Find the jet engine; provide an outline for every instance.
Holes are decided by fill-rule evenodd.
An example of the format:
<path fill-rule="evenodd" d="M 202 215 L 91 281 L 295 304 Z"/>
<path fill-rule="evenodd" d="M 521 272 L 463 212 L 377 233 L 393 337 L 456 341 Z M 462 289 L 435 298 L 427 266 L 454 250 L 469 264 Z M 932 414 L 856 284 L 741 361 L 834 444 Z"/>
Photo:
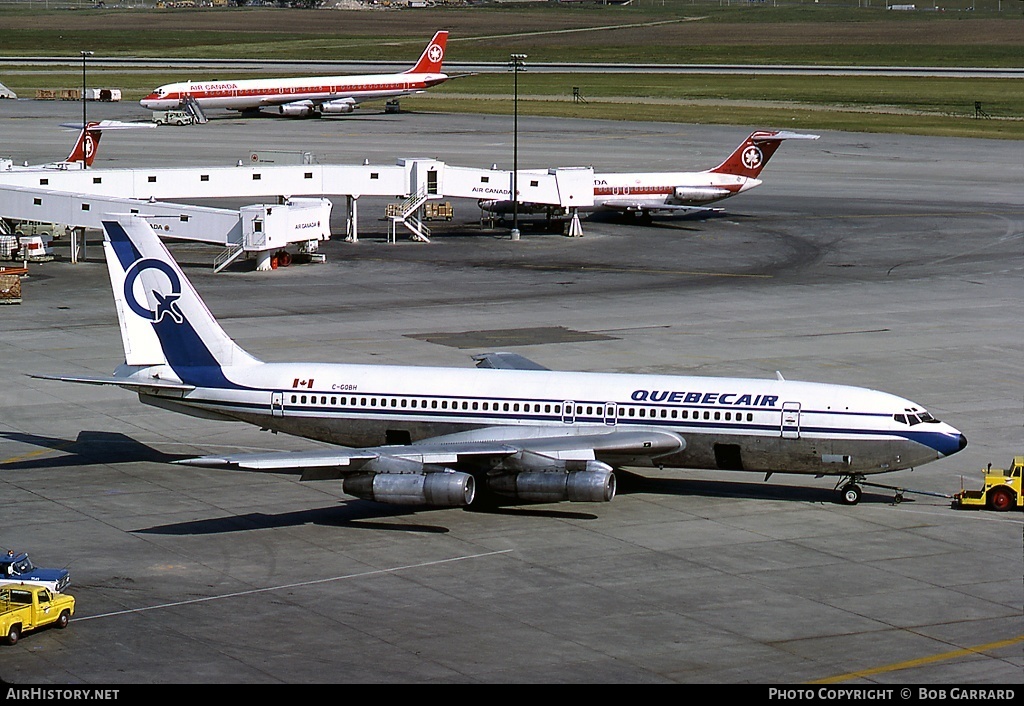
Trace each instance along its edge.
<path fill-rule="evenodd" d="M 287 103 L 279 106 L 278 110 L 281 115 L 293 117 L 306 117 L 314 114 L 314 104 L 310 101 L 295 101 L 297 102 Z"/>
<path fill-rule="evenodd" d="M 422 505 L 445 507 L 467 506 L 473 501 L 475 494 L 475 481 L 472 475 L 449 470 L 434 472 L 410 473 L 359 473 L 346 477 L 343 482 L 343 492 L 358 498 L 387 504 Z"/>
<path fill-rule="evenodd" d="M 676 186 L 673 191 L 673 196 L 676 201 L 692 204 L 705 203 L 715 201 L 728 196 L 732 193 L 725 189 L 712 187 L 692 187 Z"/>
<path fill-rule="evenodd" d="M 529 502 L 609 502 L 615 496 L 616 482 L 612 467 L 605 463 L 595 460 L 569 460 L 554 458 L 531 452 L 521 452 L 501 462 L 487 478 L 487 488 L 496 494 Z"/>
<path fill-rule="evenodd" d="M 354 112 L 356 105 L 354 101 L 346 99 L 322 103 L 319 108 L 322 114 L 348 114 Z"/>

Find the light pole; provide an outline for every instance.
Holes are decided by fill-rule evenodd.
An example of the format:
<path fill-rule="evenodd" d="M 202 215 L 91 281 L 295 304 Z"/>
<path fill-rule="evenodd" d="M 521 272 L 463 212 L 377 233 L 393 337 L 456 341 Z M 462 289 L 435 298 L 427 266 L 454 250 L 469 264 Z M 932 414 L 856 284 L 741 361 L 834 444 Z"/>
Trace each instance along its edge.
<path fill-rule="evenodd" d="M 514 75 L 514 141 L 513 170 L 511 184 L 513 211 L 513 228 L 511 234 L 513 240 L 518 240 L 520 234 L 518 226 L 518 72 L 526 69 L 524 64 L 527 54 L 511 54 L 509 66 Z"/>
<path fill-rule="evenodd" d="M 82 96 L 83 130 L 85 130 L 87 125 L 86 90 L 86 58 L 93 55 L 94 51 L 81 50 L 82 64 Z M 84 169 L 87 167 L 87 160 L 84 159 L 82 163 Z"/>

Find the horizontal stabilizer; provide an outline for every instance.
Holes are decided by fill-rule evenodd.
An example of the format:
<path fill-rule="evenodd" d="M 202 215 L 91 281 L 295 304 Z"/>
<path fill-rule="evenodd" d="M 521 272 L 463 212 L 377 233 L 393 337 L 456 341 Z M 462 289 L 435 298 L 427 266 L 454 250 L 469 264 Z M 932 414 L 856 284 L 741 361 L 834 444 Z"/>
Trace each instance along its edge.
<path fill-rule="evenodd" d="M 101 121 L 88 123 L 90 130 L 99 131 L 123 129 L 150 128 L 157 128 L 156 124 L 152 122 L 127 122 L 115 120 L 105 120 Z M 81 130 L 83 125 L 80 123 L 62 123 L 61 127 L 71 128 Z"/>
<path fill-rule="evenodd" d="M 194 390 L 195 386 L 181 383 L 154 379 L 138 379 L 109 376 L 71 376 L 53 375 L 31 374 L 32 378 L 96 385 L 115 385 L 123 388 L 137 391 L 154 390 L 172 390 L 186 392 Z"/>
<path fill-rule="evenodd" d="M 806 134 L 787 131 L 778 131 L 776 132 L 758 132 L 751 136 L 752 142 L 773 141 L 790 139 L 817 140 L 821 136 L 814 134 Z"/>

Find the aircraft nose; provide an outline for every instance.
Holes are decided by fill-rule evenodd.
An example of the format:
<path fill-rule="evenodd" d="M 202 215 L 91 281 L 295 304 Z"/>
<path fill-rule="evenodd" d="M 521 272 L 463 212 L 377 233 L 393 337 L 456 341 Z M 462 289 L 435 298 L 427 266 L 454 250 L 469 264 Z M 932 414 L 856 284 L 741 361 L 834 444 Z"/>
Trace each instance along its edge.
<path fill-rule="evenodd" d="M 960 435 L 959 447 L 956 451 L 962 451 L 968 445 L 968 441 L 966 435 L 962 433 Z"/>

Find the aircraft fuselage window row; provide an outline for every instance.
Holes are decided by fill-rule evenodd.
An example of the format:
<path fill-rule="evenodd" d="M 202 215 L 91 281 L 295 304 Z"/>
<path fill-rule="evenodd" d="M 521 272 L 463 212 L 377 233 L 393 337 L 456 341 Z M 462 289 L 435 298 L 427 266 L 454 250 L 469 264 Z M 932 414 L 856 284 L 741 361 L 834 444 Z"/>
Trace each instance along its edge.
<path fill-rule="evenodd" d="M 520 403 L 476 401 L 402 399 L 396 398 L 379 399 L 375 397 L 346 397 L 306 395 L 293 395 L 289 397 L 292 405 L 309 405 L 351 407 L 381 407 L 441 410 L 492 411 L 561 415 L 563 405 L 546 403 Z M 566 413 L 580 417 L 595 416 L 605 418 L 618 417 L 674 419 L 699 419 L 721 421 L 742 421 L 753 422 L 754 416 L 752 412 L 696 410 L 686 410 L 608 405 L 577 405 L 574 412 L 571 406 L 566 408 Z"/>
<path fill-rule="evenodd" d="M 281 89 L 280 94 L 330 94 L 344 92 L 349 93 L 362 91 L 385 90 L 406 90 L 417 87 L 420 83 L 401 82 L 399 83 L 381 83 L 352 86 L 305 86 L 285 87 Z M 235 88 L 224 88 L 220 89 L 208 89 L 204 91 L 191 90 L 184 92 L 197 97 L 206 98 L 260 96 L 267 92 L 266 88 L 239 89 Z M 163 93 L 158 93 L 158 97 L 162 97 Z"/>

